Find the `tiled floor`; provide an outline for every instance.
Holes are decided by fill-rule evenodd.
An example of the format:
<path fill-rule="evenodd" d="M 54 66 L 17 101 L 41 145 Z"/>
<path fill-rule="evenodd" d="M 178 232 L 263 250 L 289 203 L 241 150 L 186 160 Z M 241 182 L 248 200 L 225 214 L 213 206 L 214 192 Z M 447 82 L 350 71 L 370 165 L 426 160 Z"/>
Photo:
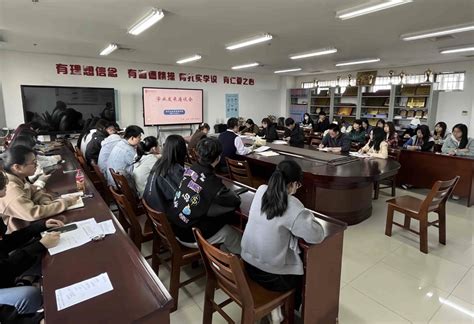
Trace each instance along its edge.
<path fill-rule="evenodd" d="M 446 247 L 438 243 L 437 229 L 433 227 L 429 229 L 429 254 L 425 255 L 418 250 L 418 236 L 395 227 L 391 238 L 384 235 L 387 196 L 382 193 L 380 199 L 373 202 L 373 216 L 360 224 L 349 227 L 345 233 L 339 315 L 339 323 L 345 324 L 366 323 L 411 323 L 474 324 L 474 207 L 466 208 L 464 200 L 447 202 L 447 242 Z M 201 323 L 204 292 L 205 278 L 180 290 L 179 309 L 171 315 L 171 323 Z M 230 316 L 238 322 L 240 318 L 240 308 L 233 303 L 225 308 Z M 168 285 L 169 273 L 164 268 L 158 276 Z M 220 315 L 214 314 L 213 323 L 227 323 Z M 185 277 L 192 275 L 192 269 L 187 269 L 182 271 Z M 410 191 L 412 195 L 425 194 L 426 191 Z M 398 189 L 397 196 L 408 192 Z M 217 293 L 218 298 L 224 298 L 223 293 Z"/>

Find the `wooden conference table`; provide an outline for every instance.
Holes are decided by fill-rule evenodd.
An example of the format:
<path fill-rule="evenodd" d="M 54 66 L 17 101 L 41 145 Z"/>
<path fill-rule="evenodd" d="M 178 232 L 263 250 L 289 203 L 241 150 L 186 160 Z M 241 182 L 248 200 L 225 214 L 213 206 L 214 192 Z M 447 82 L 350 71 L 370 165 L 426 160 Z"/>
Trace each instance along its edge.
<path fill-rule="evenodd" d="M 380 159 L 376 158 L 364 159 L 353 157 L 346 155 L 323 152 L 307 145 L 302 148 L 266 143 L 271 149 L 280 155 L 267 157 L 256 153 L 249 154 L 245 158 L 249 163 L 253 174 L 268 180 L 279 162 L 286 160 L 295 160 L 301 167 L 304 174 L 302 182 L 303 186 L 296 195 L 303 203 L 305 207 L 345 222 L 350 225 L 358 223 L 370 217 L 372 210 L 372 195 L 374 182 L 396 175 L 401 165 L 397 161 L 390 159 Z"/>
<path fill-rule="evenodd" d="M 42 264 L 45 319 L 48 324 L 83 323 L 169 323 L 170 319 L 169 313 L 172 305 L 172 299 L 164 286 L 132 242 L 99 194 L 95 189 L 91 181 L 86 176 L 86 192 L 94 194 L 93 198 L 84 199 L 85 207 L 64 213 L 67 222 L 79 221 L 93 217 L 99 222 L 112 219 L 117 232 L 107 236 L 101 241 L 88 243 L 82 246 L 52 256 L 48 254 L 44 257 Z M 55 290 L 62 288 L 98 275 L 105 272 L 108 274 L 113 287 L 112 291 L 68 308 L 58 311 L 55 296 Z M 75 191 L 75 173 L 63 174 L 62 170 L 57 170 L 48 181 L 47 190 L 56 193 L 62 194 Z M 70 149 L 62 148 L 59 152 L 67 162 L 62 169 L 71 170 L 81 168 Z"/>
<path fill-rule="evenodd" d="M 341 274 L 343 241 L 344 230 L 346 229 L 346 224 L 330 217 L 314 212 L 316 219 L 323 226 L 325 234 L 324 240 L 320 244 L 310 245 L 301 240 L 300 247 L 303 250 L 305 274 L 303 284 L 303 302 L 302 315 L 303 323 L 307 324 L 318 323 L 337 323 L 339 308 L 339 298 Z M 242 231 L 245 227 L 249 214 L 250 207 L 254 196 L 255 190 L 246 186 L 250 190 L 240 195 L 242 201 L 238 215 L 239 219 L 237 225 Z M 226 186 L 232 189 L 237 189 L 241 187 L 230 180 L 224 179 Z"/>
<path fill-rule="evenodd" d="M 420 152 L 416 151 L 402 150 L 400 153 L 399 160 L 401 167 L 399 174 L 397 176 L 397 182 L 399 185 L 404 184 L 410 184 L 415 187 L 422 188 L 431 189 L 434 183 L 438 180 L 450 180 L 459 174 L 460 178 L 455 188 L 453 194 L 462 197 L 467 198 L 467 207 L 474 205 L 474 157 L 465 157 L 451 156 L 429 152 Z"/>

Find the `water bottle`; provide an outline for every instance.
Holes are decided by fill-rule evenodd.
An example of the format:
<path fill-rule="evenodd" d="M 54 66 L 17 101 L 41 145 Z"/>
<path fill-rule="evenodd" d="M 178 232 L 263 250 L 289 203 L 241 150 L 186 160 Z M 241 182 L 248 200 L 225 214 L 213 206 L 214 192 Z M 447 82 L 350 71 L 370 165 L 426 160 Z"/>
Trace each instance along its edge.
<path fill-rule="evenodd" d="M 78 169 L 75 177 L 77 190 L 80 191 L 85 192 L 85 177 L 83 172 L 81 171 L 83 170 Z"/>

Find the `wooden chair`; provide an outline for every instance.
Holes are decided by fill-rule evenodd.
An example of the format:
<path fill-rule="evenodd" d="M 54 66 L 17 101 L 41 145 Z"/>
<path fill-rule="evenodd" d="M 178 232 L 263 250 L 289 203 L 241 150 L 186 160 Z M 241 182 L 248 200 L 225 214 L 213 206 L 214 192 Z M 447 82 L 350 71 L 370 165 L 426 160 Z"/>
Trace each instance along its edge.
<path fill-rule="evenodd" d="M 242 309 L 242 313 L 241 324 L 251 324 L 268 314 L 277 307 L 284 306 L 284 315 L 285 319 L 284 323 L 293 323 L 294 319 L 294 290 L 283 293 L 279 292 L 269 291 L 247 277 L 242 260 L 235 255 L 223 252 L 206 241 L 199 230 L 194 228 L 193 231 L 206 267 L 207 279 L 204 304 L 203 319 L 203 323 L 207 324 L 212 322 L 213 313 L 217 311 L 221 315 L 230 323 L 236 323 L 221 309 L 233 301 L 237 303 Z M 218 305 L 214 300 L 214 294 L 217 287 L 223 290 L 230 298 Z"/>
<path fill-rule="evenodd" d="M 170 259 L 171 263 L 170 272 L 170 286 L 169 290 L 171 295 L 174 300 L 174 305 L 171 310 L 172 312 L 176 310 L 178 306 L 179 289 L 197 280 L 205 275 L 205 272 L 202 272 L 185 281 L 180 282 L 181 267 L 191 264 L 196 261 L 200 260 L 201 256 L 198 248 L 192 248 L 186 247 L 178 242 L 170 225 L 165 214 L 152 209 L 143 199 L 142 201 L 148 218 L 152 224 L 154 233 L 153 242 L 152 265 L 153 270 L 158 274 L 159 272 L 159 266 L 162 262 L 159 257 L 160 247 L 164 246 L 170 251 L 171 255 Z"/>
<path fill-rule="evenodd" d="M 137 215 L 142 215 L 146 213 L 141 202 L 138 198 L 136 191 L 130 187 L 127 178 L 123 175 L 115 171 L 114 169 L 110 168 L 109 170 L 119 192 L 125 195 L 130 202 L 132 203 L 132 207 Z"/>
<path fill-rule="evenodd" d="M 439 242 L 444 245 L 446 244 L 446 201 L 452 193 L 460 177 L 456 176 L 454 179 L 446 181 L 437 181 L 433 186 L 431 190 L 424 200 L 419 199 L 408 195 L 394 198 L 387 201 L 388 205 L 385 235 L 392 236 L 392 224 L 402 227 L 420 236 L 420 250 L 424 253 L 428 253 L 428 242 L 427 231 L 428 227 L 432 225 L 439 228 Z M 406 216 L 403 225 L 393 221 L 394 211 L 398 211 Z M 410 228 L 411 218 L 419 220 L 419 232 L 415 231 Z M 428 216 L 429 212 L 434 212 L 438 214 L 438 220 L 429 223 Z"/>
<path fill-rule="evenodd" d="M 93 172 L 87 163 L 85 158 L 80 149 L 76 146 L 75 151 L 75 156 L 79 163 L 81 167 L 92 182 L 93 182 L 94 186 L 99 187 L 100 189 L 101 185 L 102 185 L 95 172 Z"/>
<path fill-rule="evenodd" d="M 228 167 L 230 179 L 244 184 L 251 187 L 256 188 L 260 185 L 266 182 L 262 179 L 257 178 L 252 175 L 248 162 L 244 160 L 234 160 L 226 157 L 226 162 Z"/>
<path fill-rule="evenodd" d="M 310 142 L 310 146 L 319 147 L 320 143 L 321 145 L 322 140 L 317 138 L 312 138 Z"/>
<path fill-rule="evenodd" d="M 130 225 L 129 234 L 131 239 L 140 251 L 143 242 L 149 241 L 153 239 L 153 233 L 152 229 L 151 224 L 147 219 L 146 215 L 137 215 L 133 207 L 132 208 L 132 203 L 124 194 L 119 192 L 110 185 L 109 189 L 120 211 Z"/>
<path fill-rule="evenodd" d="M 394 197 L 396 196 L 396 175 L 393 176 L 382 180 L 374 182 L 374 200 L 378 200 L 380 190 L 390 188 L 391 190 L 391 196 Z M 389 149 L 389 153 L 388 154 L 389 158 L 395 160 L 395 161 L 399 161 L 400 152 L 402 152 L 398 149 Z"/>

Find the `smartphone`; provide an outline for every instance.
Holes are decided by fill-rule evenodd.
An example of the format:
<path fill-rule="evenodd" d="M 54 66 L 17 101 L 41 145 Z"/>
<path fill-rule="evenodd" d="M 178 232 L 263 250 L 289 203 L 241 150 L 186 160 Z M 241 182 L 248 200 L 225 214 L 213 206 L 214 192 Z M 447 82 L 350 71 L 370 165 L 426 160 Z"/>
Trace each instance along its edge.
<path fill-rule="evenodd" d="M 58 169 L 59 168 L 58 165 L 54 165 L 50 166 L 43 168 L 43 173 L 46 175 L 48 175 L 52 173 Z"/>
<path fill-rule="evenodd" d="M 238 195 L 242 194 L 248 191 L 248 189 L 243 187 L 235 190 L 233 191 Z"/>
<path fill-rule="evenodd" d="M 72 231 L 78 228 L 76 224 L 70 224 L 62 227 L 58 227 L 49 229 L 45 232 L 56 232 L 63 233 L 67 232 Z"/>

